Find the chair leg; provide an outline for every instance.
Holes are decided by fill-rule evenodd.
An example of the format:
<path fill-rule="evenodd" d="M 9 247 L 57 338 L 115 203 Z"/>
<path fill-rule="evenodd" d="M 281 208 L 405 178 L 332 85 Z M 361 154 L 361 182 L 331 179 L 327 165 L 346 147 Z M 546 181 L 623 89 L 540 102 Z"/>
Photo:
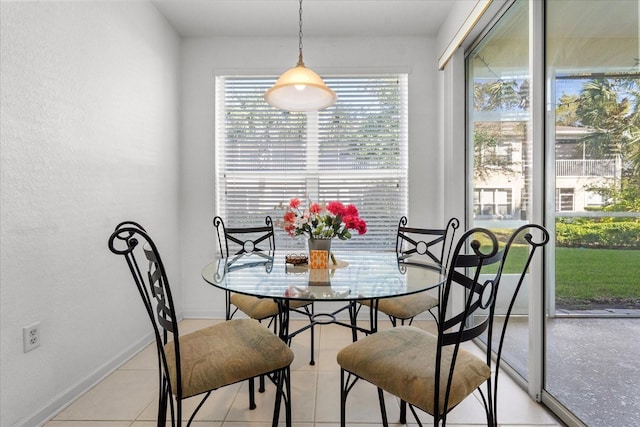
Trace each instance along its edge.
<path fill-rule="evenodd" d="M 346 405 L 347 389 L 347 385 L 345 381 L 345 370 L 341 369 L 341 382 L 340 405 L 340 427 L 346 427 Z"/>
<path fill-rule="evenodd" d="M 210 395 L 211 395 L 212 391 L 208 391 L 200 402 L 196 408 L 192 413 L 187 423 L 186 427 L 189 427 L 192 423 L 195 417 L 198 412 L 202 407 Z M 178 424 L 181 425 L 181 423 Z"/>
<path fill-rule="evenodd" d="M 384 400 L 384 394 L 382 389 L 378 387 L 378 395 L 380 406 L 382 421 L 384 427 L 388 427 L 388 423 L 386 411 L 386 406 Z M 407 422 L 403 422 L 404 425 Z"/>
<path fill-rule="evenodd" d="M 314 330 L 315 328 L 313 323 L 312 324 L 312 325 L 310 329 L 311 339 L 310 347 L 311 347 L 310 365 L 315 365 L 315 334 Z M 311 307 L 309 321 L 313 322 L 313 318 L 314 312 L 314 306 L 312 303 Z"/>
<path fill-rule="evenodd" d="M 276 399 L 274 405 L 274 412 L 273 416 L 272 427 L 277 427 L 278 425 L 282 399 L 284 399 L 285 403 L 285 423 L 286 427 L 291 427 L 292 420 L 291 419 L 291 398 L 290 375 L 290 367 L 285 367 L 275 373 L 276 393 Z"/>
<path fill-rule="evenodd" d="M 168 399 L 171 398 L 167 383 L 163 376 L 161 375 L 159 395 L 158 414 L 157 421 L 158 419 L 158 425 L 165 425 L 166 423 L 167 409 Z"/>
<path fill-rule="evenodd" d="M 285 403 L 286 423 L 286 427 L 291 427 L 292 423 L 292 417 L 291 394 L 291 377 L 290 366 L 288 366 L 285 371 L 285 378 L 286 398 Z"/>
<path fill-rule="evenodd" d="M 255 387 L 254 378 L 250 378 L 248 381 L 249 387 L 249 409 L 252 410 L 256 408 L 255 397 Z"/>
<path fill-rule="evenodd" d="M 388 316 L 391 323 L 392 327 L 396 327 L 397 325 L 397 320 L 396 318 L 392 316 Z"/>
<path fill-rule="evenodd" d="M 349 311 L 352 334 L 352 341 L 355 342 L 357 341 L 357 319 L 358 311 L 359 311 L 356 305 L 358 303 L 354 302 L 350 302 Z"/>
<path fill-rule="evenodd" d="M 375 299 L 376 300 L 370 300 L 370 330 L 369 334 L 376 333 L 378 328 L 378 319 L 379 311 L 378 313 L 379 300 Z"/>
<path fill-rule="evenodd" d="M 407 402 L 403 400 L 401 400 L 400 405 L 400 420 L 399 420 L 401 424 L 406 424 L 407 403 Z"/>
<path fill-rule="evenodd" d="M 261 393 L 264 393 L 265 391 L 265 377 L 264 375 L 260 375 L 259 380 L 259 387 L 258 391 Z"/>
<path fill-rule="evenodd" d="M 284 375 L 283 370 L 278 370 L 280 371 L 274 372 L 275 383 L 276 387 L 276 393 L 274 405 L 274 410 L 272 422 L 272 427 L 276 427 L 278 424 L 282 398 L 283 398 L 283 393 L 282 389 L 283 385 L 283 377 Z"/>
<path fill-rule="evenodd" d="M 477 389 L 480 395 L 485 408 L 485 411 L 487 419 L 487 426 L 493 427 L 497 426 L 497 409 L 496 407 L 497 403 L 497 399 L 494 400 L 495 396 L 492 397 L 491 380 L 486 383 L 487 385 L 487 392 L 488 396 L 486 398 L 481 386 Z"/>

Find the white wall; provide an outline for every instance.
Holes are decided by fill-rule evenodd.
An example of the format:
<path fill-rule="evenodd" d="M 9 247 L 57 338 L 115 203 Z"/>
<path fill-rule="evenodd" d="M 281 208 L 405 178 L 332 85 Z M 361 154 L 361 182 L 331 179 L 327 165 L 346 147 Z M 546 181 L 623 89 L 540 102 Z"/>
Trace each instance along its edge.
<path fill-rule="evenodd" d="M 183 180 L 181 187 L 182 225 L 182 264 L 185 317 L 224 317 L 224 297 L 222 292 L 205 285 L 200 273 L 204 265 L 214 258 L 214 230 L 211 222 L 215 212 L 214 175 L 214 161 L 215 75 L 263 73 L 278 75 L 297 62 L 298 38 L 193 38 L 182 41 L 182 106 Z M 320 74 L 376 71 L 409 72 L 409 201 L 409 219 L 416 224 L 433 225 L 443 223 L 442 204 L 442 147 L 438 140 L 437 90 L 438 84 L 437 58 L 435 40 L 424 38 L 304 38 L 304 54 L 305 64 Z"/>
<path fill-rule="evenodd" d="M 161 248 L 179 297 L 179 213 L 178 194 L 179 168 L 178 124 L 179 80 L 179 39 L 154 7 L 144 2 L 1 2 L 1 210 L 1 393 L 0 426 L 35 425 L 126 358 L 149 338 L 150 329 L 124 260 L 108 252 L 107 239 L 117 222 L 132 218 L 145 225 Z M 26 354 L 22 348 L 22 327 L 40 320 L 42 346 Z"/>

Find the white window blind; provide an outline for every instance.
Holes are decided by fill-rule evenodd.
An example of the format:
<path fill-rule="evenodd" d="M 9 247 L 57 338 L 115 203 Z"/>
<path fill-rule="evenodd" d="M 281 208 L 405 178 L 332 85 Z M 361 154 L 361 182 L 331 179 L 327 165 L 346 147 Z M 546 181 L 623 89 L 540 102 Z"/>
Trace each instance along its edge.
<path fill-rule="evenodd" d="M 267 214 L 274 220 L 276 231 L 276 248 L 281 249 L 303 249 L 306 243 L 303 237 L 292 238 L 282 230 L 281 221 L 285 206 L 292 197 L 323 202 L 338 200 L 345 204 L 354 203 L 369 228 L 365 235 L 355 234 L 351 240 L 344 242 L 334 239 L 335 248 L 345 245 L 355 248 L 390 250 L 395 247 L 395 234 L 399 218 L 407 213 L 407 75 L 394 74 L 338 77 L 325 77 L 325 82 L 339 95 L 335 106 L 320 112 L 304 113 L 289 113 L 272 108 L 263 101 L 263 94 L 275 81 L 276 77 L 217 76 L 216 81 L 216 172 L 217 212 L 231 227 L 262 224 Z"/>

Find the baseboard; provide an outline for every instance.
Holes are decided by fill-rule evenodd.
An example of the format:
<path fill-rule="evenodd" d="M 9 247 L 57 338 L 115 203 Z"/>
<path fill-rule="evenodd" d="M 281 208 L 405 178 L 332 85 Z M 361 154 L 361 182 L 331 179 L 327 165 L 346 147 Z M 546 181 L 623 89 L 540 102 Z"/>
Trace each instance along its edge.
<path fill-rule="evenodd" d="M 183 319 L 215 319 L 224 320 L 226 316 L 225 311 L 211 310 L 191 310 L 183 312 Z"/>
<path fill-rule="evenodd" d="M 111 360 L 96 369 L 79 382 L 69 387 L 50 400 L 42 407 L 29 416 L 24 418 L 11 427 L 26 427 L 41 426 L 45 423 L 50 420 L 65 409 L 90 389 L 125 363 L 153 342 L 154 338 L 153 333 L 149 333 L 128 347 Z"/>

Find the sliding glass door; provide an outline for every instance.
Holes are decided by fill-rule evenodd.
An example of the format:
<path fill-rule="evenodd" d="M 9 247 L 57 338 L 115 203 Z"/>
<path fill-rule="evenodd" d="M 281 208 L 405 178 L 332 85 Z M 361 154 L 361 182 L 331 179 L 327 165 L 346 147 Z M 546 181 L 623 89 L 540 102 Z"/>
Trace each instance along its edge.
<path fill-rule="evenodd" d="M 545 3 L 547 100 L 548 192 L 555 196 L 546 199 L 555 203 L 547 209 L 547 221 L 556 231 L 553 269 L 547 293 L 545 390 L 587 425 L 640 426 L 640 365 L 634 361 L 639 353 L 640 321 L 637 317 L 640 306 L 640 96 L 638 25 L 639 1 L 582 1 L 550 0 Z"/>
<path fill-rule="evenodd" d="M 472 226 L 485 227 L 495 232 L 503 241 L 518 227 L 526 223 L 531 214 L 531 177 L 530 86 L 528 35 L 528 7 L 526 2 L 516 2 L 504 15 L 469 54 L 467 58 L 468 127 L 469 153 L 473 153 L 469 175 L 473 175 L 469 197 Z M 524 288 L 518 296 L 502 357 L 524 378 L 528 378 L 528 291 Z M 506 274 L 503 283 L 508 287 L 512 275 Z M 500 314 L 505 312 L 506 306 L 497 307 Z"/>
<path fill-rule="evenodd" d="M 466 53 L 468 183 L 467 207 L 471 226 L 483 226 L 503 234 L 541 214 L 554 239 L 545 251 L 544 273 L 544 298 L 530 289 L 521 292 L 503 356 L 521 382 L 526 383 L 532 396 L 539 398 L 570 425 L 611 426 L 640 426 L 640 365 L 636 361 L 640 352 L 640 85 L 639 0 L 598 1 L 548 0 L 541 2 L 518 0 L 509 3 Z"/>

